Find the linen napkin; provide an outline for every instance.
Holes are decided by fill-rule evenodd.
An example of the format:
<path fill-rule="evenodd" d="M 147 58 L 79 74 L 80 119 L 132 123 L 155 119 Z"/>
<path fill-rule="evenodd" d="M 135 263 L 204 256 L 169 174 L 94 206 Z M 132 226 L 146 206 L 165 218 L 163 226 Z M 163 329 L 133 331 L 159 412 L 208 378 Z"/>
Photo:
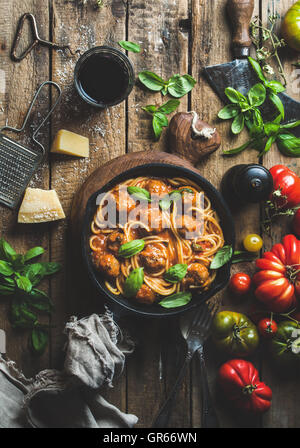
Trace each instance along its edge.
<path fill-rule="evenodd" d="M 125 360 L 125 353 L 132 353 L 135 344 L 126 335 L 121 338 L 122 344 L 118 343 L 119 330 L 113 319 L 111 311 L 107 310 L 102 316 L 94 314 L 87 318 L 78 320 L 74 317 L 67 323 L 64 331 L 67 336 L 66 355 L 63 371 L 45 370 L 29 380 L 18 370 L 12 361 L 7 361 L 0 356 L 0 428 L 22 428 L 26 427 L 47 428 L 132 428 L 138 421 L 136 416 L 124 413 L 108 402 L 101 396 L 100 389 L 105 386 L 112 387 L 112 381 L 122 373 Z"/>

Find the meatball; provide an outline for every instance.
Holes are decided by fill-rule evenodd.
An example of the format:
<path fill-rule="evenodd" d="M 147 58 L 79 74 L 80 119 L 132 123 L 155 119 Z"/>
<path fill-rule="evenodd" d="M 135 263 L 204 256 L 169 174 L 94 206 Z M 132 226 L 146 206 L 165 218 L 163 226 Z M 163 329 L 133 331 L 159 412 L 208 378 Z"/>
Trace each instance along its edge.
<path fill-rule="evenodd" d="M 199 263 L 193 263 L 188 266 L 188 270 L 186 275 L 183 281 L 183 284 L 188 287 L 192 285 L 201 286 L 208 280 L 209 276 L 209 272 L 208 270 L 203 264 Z"/>
<path fill-rule="evenodd" d="M 142 264 L 144 267 L 146 271 L 154 273 L 161 271 L 165 267 L 166 263 L 166 257 L 164 253 L 162 251 L 160 247 L 154 244 L 148 244 L 145 249 L 141 252 L 139 256 Z"/>
<path fill-rule="evenodd" d="M 127 189 L 128 188 L 121 188 L 114 190 L 113 193 L 114 198 L 113 198 L 116 202 L 116 208 L 118 212 L 127 211 L 127 214 L 128 213 L 134 209 L 136 205 L 135 200 L 128 194 Z"/>
<path fill-rule="evenodd" d="M 171 190 L 169 186 L 165 183 L 162 181 L 155 179 L 150 179 L 146 184 L 145 188 L 148 190 L 151 195 L 155 195 L 160 196 L 168 194 Z"/>
<path fill-rule="evenodd" d="M 111 278 L 116 278 L 119 276 L 120 272 L 120 264 L 116 257 L 113 255 L 109 253 L 103 252 L 95 252 L 93 255 L 93 260 L 95 267 L 101 271 L 106 275 Z"/>
<path fill-rule="evenodd" d="M 148 285 L 144 284 L 143 284 L 136 296 L 136 300 L 141 303 L 145 304 L 150 305 L 154 303 L 156 299 L 156 295 L 154 291 L 152 291 L 150 287 Z"/>
<path fill-rule="evenodd" d="M 106 240 L 106 245 L 108 249 L 116 255 L 118 254 L 120 246 L 125 243 L 125 238 L 124 234 L 120 231 L 117 230 L 108 235 L 107 239 Z"/>
<path fill-rule="evenodd" d="M 181 216 L 176 217 L 176 228 L 178 232 L 182 238 L 187 238 L 189 233 L 198 233 L 200 228 L 200 226 L 196 219 L 191 216 L 185 215 Z M 190 235 L 191 239 L 192 235 Z"/>

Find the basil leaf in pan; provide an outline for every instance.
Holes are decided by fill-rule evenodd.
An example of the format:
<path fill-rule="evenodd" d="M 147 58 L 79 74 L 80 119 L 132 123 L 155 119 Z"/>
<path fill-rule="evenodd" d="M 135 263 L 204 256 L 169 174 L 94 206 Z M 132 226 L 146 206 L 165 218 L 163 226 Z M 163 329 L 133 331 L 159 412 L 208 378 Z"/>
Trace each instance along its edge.
<path fill-rule="evenodd" d="M 137 293 L 143 284 L 144 280 L 144 269 L 142 268 L 138 268 L 134 270 L 133 270 L 129 276 L 126 280 L 124 286 L 124 293 L 125 297 L 130 298 L 131 298 L 135 297 Z"/>
<path fill-rule="evenodd" d="M 163 307 L 169 309 L 181 307 L 186 305 L 190 302 L 192 298 L 192 294 L 189 292 L 182 292 L 171 295 L 165 298 L 160 302 L 158 303 Z"/>
<path fill-rule="evenodd" d="M 150 193 L 145 189 L 137 187 L 132 186 L 127 188 L 127 192 L 136 199 L 139 200 L 149 201 L 151 200 Z"/>
<path fill-rule="evenodd" d="M 143 250 L 145 245 L 145 244 L 144 240 L 134 240 L 129 242 L 122 245 L 119 249 L 118 255 L 124 258 L 129 258 L 137 254 Z"/>
<path fill-rule="evenodd" d="M 232 257 L 233 253 L 233 249 L 231 245 L 227 245 L 220 249 L 216 254 L 210 266 L 210 269 L 214 269 L 215 270 L 220 268 L 230 261 Z"/>
<path fill-rule="evenodd" d="M 164 279 L 170 283 L 177 283 L 181 282 L 184 277 L 185 277 L 187 272 L 188 266 L 187 264 L 177 264 L 173 266 L 170 269 L 164 273 Z"/>

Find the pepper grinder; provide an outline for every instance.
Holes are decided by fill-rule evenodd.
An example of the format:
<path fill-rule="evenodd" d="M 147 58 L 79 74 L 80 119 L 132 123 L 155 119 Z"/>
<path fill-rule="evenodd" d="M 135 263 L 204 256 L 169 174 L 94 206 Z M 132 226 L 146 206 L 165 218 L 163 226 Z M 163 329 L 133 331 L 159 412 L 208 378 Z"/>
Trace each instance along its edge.
<path fill-rule="evenodd" d="M 221 183 L 221 191 L 223 196 L 229 207 L 233 210 L 235 210 L 249 203 L 259 203 L 268 200 L 273 190 L 273 179 L 271 173 L 263 166 L 256 164 L 245 164 L 241 165 L 237 165 L 229 169 L 224 176 Z"/>

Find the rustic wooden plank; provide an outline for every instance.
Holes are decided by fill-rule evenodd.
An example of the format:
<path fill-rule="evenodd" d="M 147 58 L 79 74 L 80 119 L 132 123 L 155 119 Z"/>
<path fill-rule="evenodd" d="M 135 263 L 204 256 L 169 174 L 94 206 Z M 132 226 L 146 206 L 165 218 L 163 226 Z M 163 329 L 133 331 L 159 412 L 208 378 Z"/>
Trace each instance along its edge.
<path fill-rule="evenodd" d="M 73 86 L 73 74 L 76 58 L 70 58 L 56 51 L 53 55 L 52 72 L 53 77 L 64 89 L 64 96 L 61 107 L 52 121 L 52 138 L 61 127 L 90 137 L 91 150 L 89 159 L 78 159 L 61 156 L 54 156 L 51 160 L 51 185 L 58 193 L 67 216 L 69 215 L 74 193 L 92 171 L 106 161 L 124 153 L 126 137 L 125 128 L 125 103 L 103 111 L 88 106 L 77 96 Z M 95 10 L 91 3 L 81 6 L 73 2 L 67 3 L 63 0 L 53 0 L 53 7 L 52 30 L 54 41 L 71 43 L 74 50 L 79 49 L 81 53 L 94 46 L 106 44 L 115 46 L 118 41 L 125 38 L 126 22 L 126 5 L 120 0 L 105 2 L 102 8 Z M 68 240 L 69 230 L 68 219 L 58 225 L 51 234 L 51 255 L 53 260 L 62 262 L 64 267 L 62 274 L 53 281 L 51 287 L 56 300 L 57 312 L 54 323 L 52 365 L 59 366 L 63 359 L 63 340 L 62 331 L 66 321 L 70 315 L 75 314 L 81 316 L 94 312 L 101 311 L 103 303 L 100 297 L 96 297 L 97 301 L 92 302 L 93 292 L 85 281 L 79 256 L 72 263 L 72 241 Z M 116 389 L 109 394 L 111 400 L 125 411 L 126 403 L 126 379 L 123 375 L 122 380 L 122 390 Z"/>
<path fill-rule="evenodd" d="M 8 121 L 11 126 L 16 126 L 21 124 L 33 96 L 39 84 L 49 79 L 49 51 L 44 48 L 35 49 L 26 59 L 19 64 L 11 61 L 10 52 L 19 17 L 26 12 L 31 12 L 36 16 L 41 36 L 45 38 L 49 38 L 49 29 L 48 22 L 49 18 L 48 1 L 43 0 L 38 4 L 33 0 L 25 0 L 21 2 L 14 0 L 9 2 L 1 0 L 0 5 L 0 105 L 0 127 Z M 0 217 L 1 236 L 10 241 L 17 251 L 21 253 L 36 245 L 42 246 L 46 249 L 45 260 L 49 257 L 49 246 L 48 225 L 30 226 L 16 224 L 17 210 L 12 212 L 1 206 Z M 16 361 L 18 365 L 28 376 L 49 365 L 49 351 L 45 353 L 42 358 L 36 358 L 31 355 L 27 347 L 27 332 L 13 330 L 8 320 L 8 299 L 1 297 L 1 310 L 0 325 L 7 333 L 7 343 L 8 357 Z M 45 162 L 33 179 L 30 186 L 48 189 L 49 185 L 49 171 L 46 157 Z M 40 114 L 48 111 L 49 103 L 48 93 L 46 90 L 38 104 Z M 40 134 L 47 151 L 49 144 L 49 129 L 46 125 Z M 32 145 L 30 134 L 33 128 L 29 127 L 20 139 L 27 144 Z M 36 126 L 38 117 L 35 113 L 29 124 Z M 29 34 L 25 26 L 24 31 L 25 44 L 29 42 Z M 14 133 L 13 138 L 19 139 Z M 47 290 L 48 284 L 43 286 Z"/>
<path fill-rule="evenodd" d="M 139 0 L 131 0 L 129 4 L 128 17 L 128 40 L 139 43 L 143 50 L 141 54 L 130 54 L 130 58 L 134 63 L 136 74 L 143 70 L 151 70 L 166 79 L 177 73 L 183 74 L 188 73 L 188 34 L 180 28 L 181 19 L 188 19 L 188 0 L 162 0 L 154 2 L 143 2 Z M 136 353 L 129 359 L 127 368 L 128 378 L 128 409 L 140 417 L 139 426 L 144 427 L 150 425 L 175 378 L 176 360 L 170 353 L 164 364 L 164 377 L 160 375 L 159 362 L 161 356 L 163 327 L 167 324 L 158 322 L 147 322 L 139 326 L 140 332 L 138 333 L 139 347 Z M 138 84 L 129 98 L 128 105 L 128 152 L 147 150 L 160 150 L 165 151 L 167 147 L 167 133 L 164 132 L 159 142 L 153 142 L 153 132 L 151 126 L 151 118 L 140 108 L 148 104 L 162 104 L 167 101 L 169 97 L 162 97 L 160 93 L 154 94 L 141 88 Z M 179 393 L 169 425 L 171 427 L 185 427 L 190 425 L 189 375 Z M 181 107 L 177 110 L 187 110 L 188 105 L 186 97 L 181 100 Z M 145 406 L 145 396 L 148 400 Z"/>
<path fill-rule="evenodd" d="M 264 418 L 264 426 L 272 428 L 294 428 L 299 427 L 300 410 L 298 405 L 300 397 L 299 384 L 299 378 L 288 375 L 283 375 L 283 372 L 278 372 L 272 365 L 269 360 L 263 361 L 262 371 L 263 379 L 273 390 L 273 400 L 271 409 Z M 296 99 L 300 100 L 299 92 L 295 88 L 294 80 L 298 78 L 295 72 L 295 68 L 291 65 L 298 60 L 297 54 L 286 48 L 282 51 L 282 55 L 284 62 L 284 69 L 287 76 L 287 93 Z M 278 164 L 286 165 L 300 175 L 300 163 L 299 159 L 286 157 L 281 154 L 275 144 L 264 159 L 264 165 L 268 168 Z M 289 8 L 294 4 L 294 0 L 284 0 L 280 1 L 262 0 L 263 21 L 267 25 L 268 15 L 278 14 L 282 19 Z M 270 249 L 274 244 L 281 241 L 282 237 L 290 232 L 290 218 L 283 218 L 272 226 L 271 238 L 265 237 L 265 241 L 266 249 Z"/>
<path fill-rule="evenodd" d="M 192 109 L 199 113 L 200 118 L 216 126 L 223 137 L 223 143 L 218 151 L 200 163 L 199 167 L 205 177 L 218 187 L 221 179 L 224 174 L 231 166 L 239 164 L 258 163 L 256 153 L 248 151 L 231 158 L 226 158 L 221 155 L 222 150 L 233 148 L 245 142 L 248 136 L 245 131 L 237 138 L 230 133 L 230 124 L 226 122 L 221 123 L 216 119 L 218 111 L 222 108 L 222 103 L 211 89 L 203 76 L 202 71 L 205 66 L 227 62 L 232 59 L 230 48 L 231 44 L 230 29 L 226 20 L 226 0 L 215 0 L 214 2 L 200 1 L 194 0 L 192 4 L 192 15 L 193 22 L 192 33 L 193 37 L 192 46 L 192 74 L 199 82 L 192 92 Z M 220 397 L 216 382 L 217 373 L 222 361 L 215 352 L 214 348 L 210 345 L 207 350 L 207 361 L 210 386 L 220 419 L 221 427 L 238 427 L 257 426 L 259 422 L 239 417 L 229 412 L 229 408 Z M 259 233 L 259 206 L 250 206 L 242 209 L 234 215 L 236 225 L 237 249 L 241 248 L 243 238 L 249 233 Z M 197 361 L 195 361 L 192 379 L 192 427 L 201 427 L 201 403 L 199 387 L 199 375 Z M 224 309 L 238 310 L 243 311 L 249 306 L 249 301 L 242 304 L 236 302 L 228 291 L 219 294 L 217 300 L 222 302 Z M 232 273 L 242 271 L 251 273 L 252 266 L 240 264 L 232 268 Z M 255 14 L 259 13 L 259 1 L 255 2 Z"/>

